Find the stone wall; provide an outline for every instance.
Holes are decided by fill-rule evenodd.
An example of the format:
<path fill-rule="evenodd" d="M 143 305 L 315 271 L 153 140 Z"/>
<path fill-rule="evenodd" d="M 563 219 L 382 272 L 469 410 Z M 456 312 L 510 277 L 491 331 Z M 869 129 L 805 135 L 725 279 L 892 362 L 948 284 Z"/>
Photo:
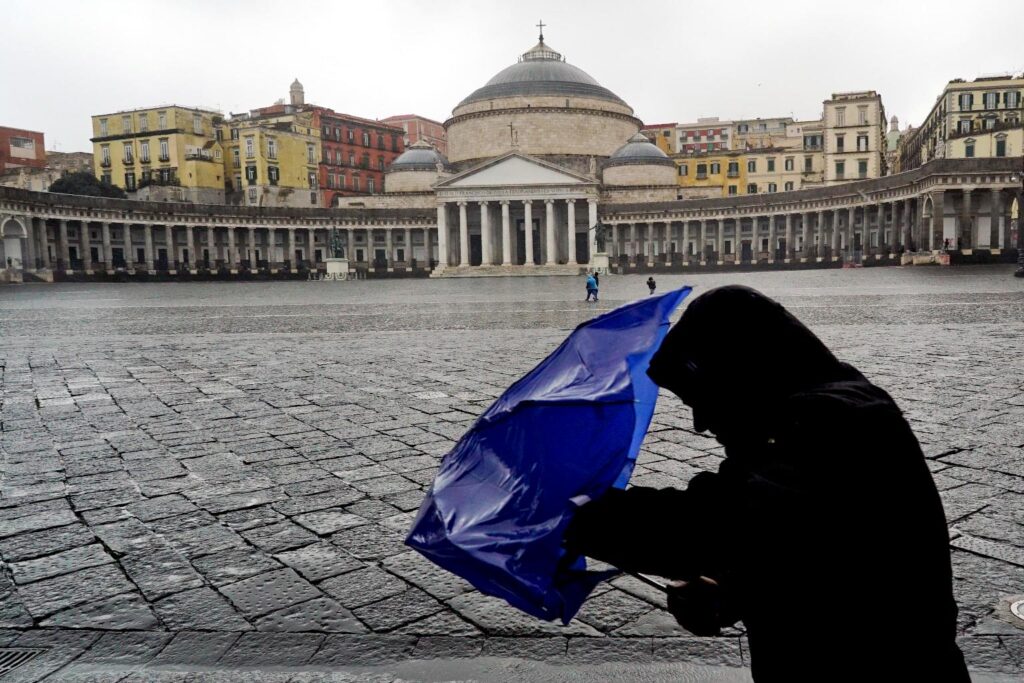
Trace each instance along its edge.
<path fill-rule="evenodd" d="M 563 109 L 525 109 L 504 110 L 451 119 L 447 127 L 449 160 L 454 162 L 495 157 L 514 151 L 530 155 L 556 155 L 609 156 L 639 131 L 639 121 L 629 116 L 590 110 Z M 512 144 L 511 134 L 515 134 L 517 145 Z M 510 134 L 510 123 L 514 130 Z"/>
<path fill-rule="evenodd" d="M 640 186 L 663 185 L 671 186 L 671 196 L 675 199 L 677 186 L 676 179 L 676 167 L 672 165 L 638 164 L 623 164 L 605 168 L 602 173 L 603 181 L 607 186 Z"/>
<path fill-rule="evenodd" d="M 424 171 L 420 170 L 395 170 L 388 172 L 385 176 L 384 190 L 388 193 L 423 192 L 430 191 L 434 184 L 446 178 L 447 174 L 439 173 L 435 170 Z"/>
<path fill-rule="evenodd" d="M 624 186 L 605 186 L 602 190 L 600 201 L 604 204 L 638 203 L 647 202 L 668 202 L 676 200 L 677 194 L 677 189 L 675 185 L 669 186 L 646 186 L 642 187 Z"/>
<path fill-rule="evenodd" d="M 429 190 L 424 192 L 404 192 L 397 194 L 340 197 L 336 198 L 337 208 L 398 209 L 419 209 L 432 210 L 436 208 L 437 204 L 434 192 Z"/>
<path fill-rule="evenodd" d="M 619 104 L 608 100 L 584 97 L 570 97 L 555 95 L 526 95 L 524 96 L 506 97 L 474 102 L 461 106 L 456 107 L 453 111 L 453 118 L 445 123 L 446 127 L 455 119 L 466 114 L 506 109 L 551 108 L 599 110 L 632 116 L 634 113 L 632 108 L 624 104 Z M 449 130 L 449 140 L 451 135 Z"/>

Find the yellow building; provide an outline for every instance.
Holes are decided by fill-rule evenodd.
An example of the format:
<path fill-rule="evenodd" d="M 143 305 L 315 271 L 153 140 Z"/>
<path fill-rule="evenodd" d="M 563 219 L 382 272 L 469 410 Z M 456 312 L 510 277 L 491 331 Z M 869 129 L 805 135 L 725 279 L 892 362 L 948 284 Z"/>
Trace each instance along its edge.
<path fill-rule="evenodd" d="M 166 199 L 199 203 L 224 203 L 224 175 L 223 153 L 216 133 L 223 116 L 213 111 L 170 105 L 92 116 L 95 174 L 130 193 L 137 199 Z"/>
<path fill-rule="evenodd" d="M 675 142 L 677 123 L 668 123 L 652 124 L 644 127 L 641 132 L 662 151 L 669 155 L 678 151 Z"/>
<path fill-rule="evenodd" d="M 702 154 L 674 155 L 673 159 L 677 166 L 677 179 L 680 186 L 679 197 L 685 199 L 710 198 L 746 194 L 746 166 L 743 153 L 734 151 L 730 152 L 721 152 Z"/>
<path fill-rule="evenodd" d="M 236 115 L 224 122 L 225 133 L 224 150 L 230 202 L 256 206 L 316 206 L 320 204 L 320 191 L 318 185 L 318 168 L 321 158 L 320 132 L 318 127 L 313 125 L 313 112 L 297 111 L 292 106 L 280 104 L 241 115 Z"/>

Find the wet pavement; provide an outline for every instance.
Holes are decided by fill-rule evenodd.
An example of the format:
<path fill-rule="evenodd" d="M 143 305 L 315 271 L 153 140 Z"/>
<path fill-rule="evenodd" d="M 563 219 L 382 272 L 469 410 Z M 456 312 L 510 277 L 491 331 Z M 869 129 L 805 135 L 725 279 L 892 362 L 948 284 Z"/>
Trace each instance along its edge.
<path fill-rule="evenodd" d="M 554 348 L 573 325 L 646 293 L 645 276 L 607 276 L 597 305 L 584 303 L 583 280 L 542 278 L 321 282 L 26 285 L 0 288 L 0 457 L 0 647 L 40 647 L 48 650 L 4 680 L 179 680 L 186 669 L 197 680 L 688 680 L 745 680 L 746 646 L 741 629 L 715 639 L 693 637 L 674 623 L 656 592 L 625 576 L 599 588 L 568 628 L 540 622 L 481 595 L 401 545 L 407 528 L 440 459 L 497 394 Z M 700 291 L 729 281 L 750 284 L 783 301 L 837 352 L 897 398 L 921 441 L 944 500 L 950 528 L 963 649 L 980 680 L 1010 679 L 1024 672 L 1024 632 L 1001 619 L 1000 602 L 1024 589 L 1024 280 L 1011 278 L 1013 266 L 951 268 L 890 268 L 659 277 L 659 291 L 686 283 Z M 716 469 L 723 453 L 714 441 L 692 432 L 687 410 L 668 395 L 660 404 L 632 481 L 653 486 L 683 486 L 697 472 Z M 896 611 L 878 627 L 878 637 L 897 637 L 913 628 L 914 617 Z M 753 377 L 763 363 L 754 329 L 747 363 Z"/>

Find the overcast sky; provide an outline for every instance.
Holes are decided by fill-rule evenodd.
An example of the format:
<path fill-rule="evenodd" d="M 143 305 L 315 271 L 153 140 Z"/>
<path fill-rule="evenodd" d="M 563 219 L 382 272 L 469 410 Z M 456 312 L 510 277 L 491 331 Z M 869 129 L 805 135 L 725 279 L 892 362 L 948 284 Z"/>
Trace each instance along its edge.
<path fill-rule="evenodd" d="M 0 125 L 44 131 L 48 150 L 90 151 L 90 115 L 170 103 L 240 112 L 286 97 L 292 78 L 301 79 L 308 101 L 371 119 L 412 112 L 443 121 L 454 105 L 536 43 L 538 19 L 544 20 L 546 42 L 625 100 L 645 123 L 692 121 L 701 116 L 731 118 L 770 116 L 818 117 L 822 101 L 834 92 L 872 88 L 880 92 L 888 115 L 898 115 L 902 125 L 920 123 L 948 79 L 1024 70 L 1024 0 L 904 2 L 897 0 L 834 3 L 830 0 L 691 2 L 683 0 L 607 1 L 376 0 L 291 2 L 266 0 L 3 0 L 5 30 L 0 41 Z"/>

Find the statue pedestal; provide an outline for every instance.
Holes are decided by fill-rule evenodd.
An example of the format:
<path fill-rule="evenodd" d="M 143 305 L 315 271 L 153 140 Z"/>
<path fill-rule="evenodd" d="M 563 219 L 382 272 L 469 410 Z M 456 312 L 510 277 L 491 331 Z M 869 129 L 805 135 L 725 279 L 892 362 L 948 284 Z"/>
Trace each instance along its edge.
<path fill-rule="evenodd" d="M 600 274 L 607 274 L 609 271 L 610 260 L 608 254 L 604 252 L 597 252 L 592 255 L 589 265 L 590 270 L 598 272 Z"/>
<path fill-rule="evenodd" d="M 347 280 L 349 277 L 349 262 L 347 258 L 334 258 L 330 257 L 325 259 L 326 269 L 326 280 Z"/>

